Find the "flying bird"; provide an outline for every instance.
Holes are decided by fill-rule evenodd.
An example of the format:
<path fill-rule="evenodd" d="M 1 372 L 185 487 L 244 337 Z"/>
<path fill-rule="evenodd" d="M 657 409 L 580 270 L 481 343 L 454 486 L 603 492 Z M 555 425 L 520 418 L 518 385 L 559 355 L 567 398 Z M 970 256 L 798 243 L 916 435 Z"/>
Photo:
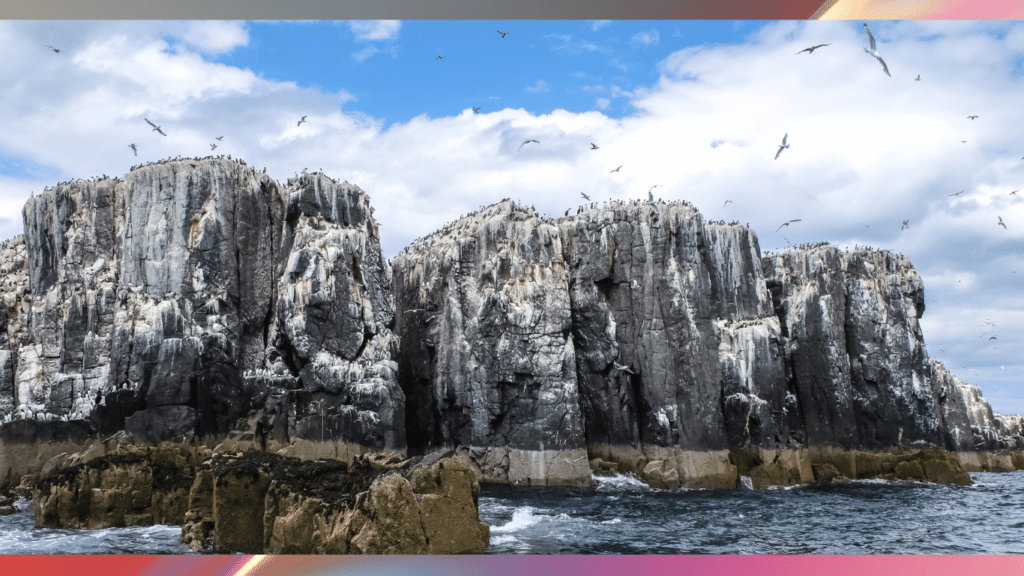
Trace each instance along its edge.
<path fill-rule="evenodd" d="M 1009 193 L 1009 195 L 1014 195 L 1020 190 L 1014 190 Z"/>
<path fill-rule="evenodd" d="M 52 50 L 56 53 L 58 53 L 62 52 L 62 50 L 54 48 L 54 47 L 47 45 L 45 46 L 49 48 Z"/>
<path fill-rule="evenodd" d="M 971 119 L 972 119 L 972 120 L 977 118 L 979 116 L 975 115 L 972 115 L 974 116 L 969 116 L 966 118 Z"/>
<path fill-rule="evenodd" d="M 909 220 L 904 220 L 901 229 L 901 231 L 909 227 Z"/>
<path fill-rule="evenodd" d="M 135 144 L 133 143 L 128 145 L 133 151 L 135 155 L 136 157 L 137 155 L 137 149 Z"/>
<path fill-rule="evenodd" d="M 531 143 L 531 142 L 535 143 L 539 143 L 540 142 L 534 139 L 530 139 L 523 142 L 520 147 L 519 150 L 527 143 Z"/>
<path fill-rule="evenodd" d="M 649 195 L 651 200 L 653 201 L 653 196 L 651 191 L 652 191 L 654 187 L 657 187 L 661 185 L 652 185 L 649 189 Z"/>
<path fill-rule="evenodd" d="M 503 38 L 509 33 L 505 32 L 502 32 L 499 30 L 497 32 L 502 35 L 500 36 Z"/>
<path fill-rule="evenodd" d="M 592 143 L 591 144 L 591 149 L 594 150 L 599 149 L 599 148 L 596 144 Z"/>
<path fill-rule="evenodd" d="M 730 200 L 726 200 L 724 204 L 723 203 L 723 208 L 729 203 L 733 201 Z"/>
<path fill-rule="evenodd" d="M 307 116 L 303 116 L 299 122 L 298 120 L 297 126 L 299 126 L 306 121 Z"/>
<path fill-rule="evenodd" d="M 1004 227 L 1004 231 L 1006 228 L 1005 223 L 1002 221 L 1001 216 L 998 216 L 999 222 L 998 220 L 998 225 Z"/>
<path fill-rule="evenodd" d="M 217 145 L 215 144 L 211 144 L 211 150 L 212 150 L 216 149 Z"/>
<path fill-rule="evenodd" d="M 920 75 L 918 75 L 915 79 L 915 81 L 920 81 Z"/>
<path fill-rule="evenodd" d="M 581 196 L 585 199 L 589 201 L 590 200 L 591 200 L 589 196 L 582 192 L 581 191 Z"/>
<path fill-rule="evenodd" d="M 444 59 L 445 57 L 443 56 L 439 56 L 435 59 Z"/>
<path fill-rule="evenodd" d="M 967 141 L 960 141 L 963 143 L 967 143 Z"/>
<path fill-rule="evenodd" d="M 219 137 L 214 138 L 219 141 L 223 139 L 223 136 Z"/>
<path fill-rule="evenodd" d="M 779 148 L 775 157 L 776 161 L 777 160 L 782 150 L 790 147 L 791 146 L 786 143 L 788 135 L 788 134 L 787 132 L 784 136 L 782 143 Z"/>
<path fill-rule="evenodd" d="M 653 197 L 653 193 L 649 189 L 649 195 L 648 200 L 643 204 L 647 204 L 652 207 L 654 211 L 656 216 L 661 216 L 656 203 Z M 652 186 L 652 190 L 653 188 L 655 186 Z"/>
<path fill-rule="evenodd" d="M 820 44 L 822 45 L 818 45 L 807 48 L 795 54 L 797 55 L 804 52 L 808 52 L 812 54 L 815 49 L 826 46 L 831 45 L 829 44 Z"/>
<path fill-rule="evenodd" d="M 961 191 L 960 192 L 953 194 L 948 195 L 950 196 L 957 196 L 963 193 L 965 191 Z"/>
<path fill-rule="evenodd" d="M 618 172 L 623 166 L 620 165 L 620 166 L 615 169 L 609 172 Z M 1022 160 L 1024 160 L 1023 158 Z"/>
<path fill-rule="evenodd" d="M 800 219 L 797 219 L 789 221 L 785 223 L 784 223 L 777 228 L 776 232 L 778 232 L 782 227 L 787 226 L 791 223 L 801 221 Z"/>
<path fill-rule="evenodd" d="M 994 336 L 993 336 L 988 339 L 990 340 L 995 340 L 998 338 Z"/>
<path fill-rule="evenodd" d="M 891 76 L 884 61 L 877 52 L 875 40 L 870 32 L 866 23 L 864 23 L 863 27 L 869 38 L 870 44 L 870 51 L 867 47 L 863 50 L 876 58 L 881 64 L 886 75 L 891 77 Z"/>
<path fill-rule="evenodd" d="M 161 127 L 156 125 L 150 121 L 148 119 L 144 118 L 145 121 L 152 126 L 154 131 L 157 131 L 162 135 L 166 136 L 166 134 L 162 132 Z"/>
<path fill-rule="evenodd" d="M 473 107 L 472 109 L 474 113 L 479 113 L 479 111 L 480 107 Z"/>

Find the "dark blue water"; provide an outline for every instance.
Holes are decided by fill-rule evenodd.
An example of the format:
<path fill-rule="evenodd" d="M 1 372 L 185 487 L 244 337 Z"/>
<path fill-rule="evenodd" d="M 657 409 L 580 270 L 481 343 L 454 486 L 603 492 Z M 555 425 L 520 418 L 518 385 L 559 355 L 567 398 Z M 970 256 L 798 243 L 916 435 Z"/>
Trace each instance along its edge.
<path fill-rule="evenodd" d="M 595 489 L 484 487 L 480 499 L 480 518 L 492 526 L 489 554 L 1024 554 L 1024 471 L 1003 474 L 973 473 L 974 487 L 950 487 L 919 483 L 895 483 L 877 480 L 857 481 L 848 484 L 812 485 L 773 490 L 653 490 L 627 476 L 601 480 Z"/>
<path fill-rule="evenodd" d="M 630 477 L 597 478 L 597 487 L 584 489 L 484 486 L 480 499 L 480 517 L 492 527 L 489 554 L 1024 554 L 1024 471 L 1000 474 L 974 473 L 975 486 L 951 487 L 917 483 L 895 483 L 871 480 L 820 486 L 810 485 L 774 490 L 654 490 Z M 179 542 L 180 526 L 160 526 L 90 530 L 35 529 L 30 502 L 18 500 L 22 513 L 0 517 L 0 554 L 184 554 L 192 552 Z"/>

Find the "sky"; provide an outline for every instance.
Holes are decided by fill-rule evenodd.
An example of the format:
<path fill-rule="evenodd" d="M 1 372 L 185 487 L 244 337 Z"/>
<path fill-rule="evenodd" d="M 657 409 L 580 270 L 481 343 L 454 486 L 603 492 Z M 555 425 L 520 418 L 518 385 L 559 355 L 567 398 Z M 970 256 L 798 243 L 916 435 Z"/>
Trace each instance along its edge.
<path fill-rule="evenodd" d="M 926 310 L 921 322 L 928 353 L 965 382 L 979 385 L 996 413 L 1024 414 L 1024 131 L 1024 23 L 1012 22 L 932 21 L 869 21 L 878 49 L 892 76 L 868 53 L 863 22 L 742 21 L 414 21 L 0 21 L 0 240 L 21 234 L 24 200 L 61 181 L 98 175 L 122 176 L 135 164 L 172 157 L 229 153 L 282 182 L 305 169 L 357 184 L 371 196 L 386 257 L 466 213 L 509 197 L 554 217 L 579 207 L 583 191 L 596 201 L 643 198 L 653 184 L 662 200 L 689 200 L 709 220 L 740 221 L 756 231 L 762 253 L 824 240 L 840 247 L 870 246 L 908 255 L 925 282 Z M 145 118 L 161 126 L 167 137 L 152 131 Z M 784 134 L 790 146 L 775 158 Z"/>

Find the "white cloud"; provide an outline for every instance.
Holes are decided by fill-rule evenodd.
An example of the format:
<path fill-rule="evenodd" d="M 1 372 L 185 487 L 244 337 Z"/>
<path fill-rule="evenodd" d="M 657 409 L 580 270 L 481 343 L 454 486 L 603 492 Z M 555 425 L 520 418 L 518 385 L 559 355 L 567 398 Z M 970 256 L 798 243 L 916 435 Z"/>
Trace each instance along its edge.
<path fill-rule="evenodd" d="M 398 38 L 401 25 L 401 21 L 391 20 L 381 20 L 377 21 L 349 21 L 348 24 L 357 41 L 374 40 L 394 40 Z"/>
<path fill-rule="evenodd" d="M 544 91 L 549 91 L 549 88 L 546 82 L 542 80 L 538 80 L 534 86 L 525 88 L 525 91 L 534 93 Z"/>
<path fill-rule="evenodd" d="M 596 32 L 610 25 L 613 22 L 609 20 L 594 20 L 589 22 L 591 27 L 591 30 Z"/>
<path fill-rule="evenodd" d="M 360 62 L 364 61 L 371 56 L 379 52 L 379 49 L 373 46 L 368 46 L 363 49 L 359 51 L 352 54 L 352 56 L 356 61 Z"/>
<path fill-rule="evenodd" d="M 220 53 L 229 51 L 233 48 L 247 44 L 250 38 L 243 22 L 220 21 L 186 21 L 181 36 L 183 40 L 207 53 Z"/>
<path fill-rule="evenodd" d="M 631 36 L 630 40 L 635 44 L 642 44 L 646 46 L 654 45 L 658 45 L 660 40 L 660 35 L 657 29 L 653 29 L 650 31 L 642 31 Z"/>
<path fill-rule="evenodd" d="M 595 103 L 595 106 L 600 109 L 604 110 L 610 107 L 610 100 L 606 98 L 598 98 Z"/>

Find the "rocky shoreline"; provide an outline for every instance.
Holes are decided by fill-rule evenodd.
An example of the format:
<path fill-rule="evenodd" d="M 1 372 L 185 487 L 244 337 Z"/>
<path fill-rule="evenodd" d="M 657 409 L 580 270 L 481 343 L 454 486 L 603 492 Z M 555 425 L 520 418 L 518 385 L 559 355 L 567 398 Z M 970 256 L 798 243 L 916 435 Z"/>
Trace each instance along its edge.
<path fill-rule="evenodd" d="M 591 485 L 592 470 L 631 473 L 654 487 L 725 488 L 789 485 L 833 478 L 890 477 L 960 484 L 968 471 L 1003 471 L 1024 468 L 1022 418 L 995 414 L 981 394 L 928 355 L 919 321 L 925 310 L 924 285 L 907 257 L 876 249 L 845 250 L 823 243 L 762 255 L 755 231 L 738 223 L 707 221 L 689 202 L 609 202 L 554 219 L 507 199 L 462 217 L 404 249 L 392 262 L 383 257 L 370 198 L 359 186 L 307 172 L 282 184 L 230 157 L 174 159 L 135 167 L 123 177 L 61 182 L 28 201 L 23 212 L 26 233 L 0 246 L 0 490 L 78 463 L 56 461 L 101 446 L 114 433 L 124 433 L 132 446 L 194 445 L 184 476 L 103 448 L 113 472 L 95 471 L 98 491 L 150 469 L 152 493 L 126 504 L 120 522 L 147 522 L 192 513 L 191 529 L 211 521 L 204 511 L 181 510 L 183 483 L 208 475 L 198 463 L 252 450 L 269 455 L 251 474 L 268 487 L 279 470 L 305 470 L 297 461 L 333 460 L 348 468 L 307 469 L 308 474 L 349 474 L 374 453 L 412 460 L 454 450 L 478 482 L 579 486 Z M 317 547 L 344 548 L 324 535 L 345 523 L 355 539 L 355 517 L 318 496 L 296 497 L 290 490 L 271 499 L 282 512 L 264 523 L 260 550 L 268 549 L 277 520 L 323 508 Z M 406 474 L 410 490 L 394 478 L 385 492 L 408 503 L 426 496 Z M 285 536 L 273 549 L 293 549 Z M 92 508 L 90 496 L 74 506 Z"/>

